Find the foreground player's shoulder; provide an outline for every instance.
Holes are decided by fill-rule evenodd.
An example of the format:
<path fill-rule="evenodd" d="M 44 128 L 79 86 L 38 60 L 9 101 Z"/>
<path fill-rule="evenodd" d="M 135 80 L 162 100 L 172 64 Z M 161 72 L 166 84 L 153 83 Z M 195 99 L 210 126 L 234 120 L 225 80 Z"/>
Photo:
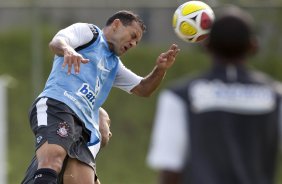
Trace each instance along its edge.
<path fill-rule="evenodd" d="M 280 96 L 282 99 L 282 83 L 278 81 L 274 81 L 273 84 L 275 90 Z"/>
<path fill-rule="evenodd" d="M 258 82 L 270 87 L 271 88 L 276 92 L 282 96 L 282 83 L 280 81 L 276 80 L 272 77 L 265 73 L 257 70 L 253 70 L 251 74 L 254 80 L 258 81 Z"/>

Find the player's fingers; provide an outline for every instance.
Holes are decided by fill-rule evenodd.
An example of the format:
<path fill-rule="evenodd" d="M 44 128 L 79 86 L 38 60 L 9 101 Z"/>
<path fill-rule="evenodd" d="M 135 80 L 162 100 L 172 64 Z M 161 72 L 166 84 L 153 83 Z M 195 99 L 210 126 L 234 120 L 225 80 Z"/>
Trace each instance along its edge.
<path fill-rule="evenodd" d="M 168 57 L 172 57 L 175 58 L 179 52 L 181 50 L 177 48 L 175 50 L 171 50 L 169 51 L 173 51 L 168 53 Z"/>
<path fill-rule="evenodd" d="M 158 63 L 165 63 L 167 61 L 167 57 L 165 57 L 159 56 L 158 61 Z"/>
<path fill-rule="evenodd" d="M 91 60 L 87 59 L 84 59 L 84 58 L 80 61 L 85 64 L 89 62 Z"/>
<path fill-rule="evenodd" d="M 62 66 L 64 69 L 65 66 L 70 64 L 71 62 L 72 64 L 72 57 L 69 55 L 65 55 L 64 58 L 64 62 Z"/>
<path fill-rule="evenodd" d="M 65 60 L 62 65 L 63 70 L 64 69 L 67 63 Z"/>
<path fill-rule="evenodd" d="M 173 51 L 172 55 L 175 57 L 180 50 L 178 47 L 178 45 L 174 44 L 172 44 L 170 48 L 170 50 L 174 50 Z"/>
<path fill-rule="evenodd" d="M 80 61 L 77 66 L 77 70 L 76 74 L 80 73 Z"/>
<path fill-rule="evenodd" d="M 166 54 L 165 57 L 168 58 L 169 58 L 173 57 L 175 52 L 173 51 L 175 50 L 169 50 L 164 54 Z"/>
<path fill-rule="evenodd" d="M 66 68 L 64 67 L 66 66 L 68 62 L 68 58 L 66 57 L 64 57 L 64 61 L 62 65 L 62 68 Z"/>
<path fill-rule="evenodd" d="M 177 50 L 178 46 L 176 44 L 172 44 L 168 50 L 160 55 L 162 57 L 170 57 L 170 55 L 174 55 Z"/>
<path fill-rule="evenodd" d="M 173 44 L 171 45 L 169 50 L 175 50 L 179 47 L 175 44 Z"/>
<path fill-rule="evenodd" d="M 175 58 L 180 51 L 180 49 L 178 48 L 175 50 L 174 51 L 173 55 Z"/>
<path fill-rule="evenodd" d="M 74 60 L 73 64 L 74 68 L 76 74 L 78 74 L 80 70 L 80 63 L 79 59 L 75 59 L 77 60 Z"/>
<path fill-rule="evenodd" d="M 175 44 L 174 43 L 171 49 L 172 50 L 175 52 L 178 52 L 180 50 L 178 46 Z"/>
<path fill-rule="evenodd" d="M 68 69 L 67 74 L 70 75 L 71 74 L 72 62 L 73 61 L 70 61 L 66 64 L 68 65 Z"/>
<path fill-rule="evenodd" d="M 167 54 L 168 54 L 166 51 L 165 53 L 161 53 L 159 57 L 159 59 L 162 59 L 167 58 Z"/>

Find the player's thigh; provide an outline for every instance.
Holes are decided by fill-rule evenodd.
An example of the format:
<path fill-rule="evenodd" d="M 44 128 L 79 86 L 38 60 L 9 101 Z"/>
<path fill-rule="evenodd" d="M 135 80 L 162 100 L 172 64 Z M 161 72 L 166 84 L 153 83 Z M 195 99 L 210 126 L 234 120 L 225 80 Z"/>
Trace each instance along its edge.
<path fill-rule="evenodd" d="M 56 166 L 61 166 L 67 153 L 70 158 L 75 158 L 80 161 L 91 167 L 95 168 L 95 161 L 93 156 L 86 143 L 89 142 L 89 132 L 84 127 L 82 122 L 78 119 L 70 108 L 63 103 L 53 99 L 45 98 L 39 98 L 34 104 L 31 110 L 30 115 L 30 119 L 31 127 L 35 135 L 36 139 L 36 154 L 38 161 L 39 168 L 45 168 L 49 164 L 56 163 Z M 55 170 L 60 171 L 60 168 Z M 41 166 L 43 162 L 44 167 Z M 44 163 L 45 161 L 50 163 Z M 55 159 L 56 161 L 52 161 Z"/>
<path fill-rule="evenodd" d="M 64 182 L 62 183 L 73 184 L 94 184 L 95 174 L 95 170 L 94 172 L 93 168 L 86 164 L 77 160 L 78 159 L 69 158 L 66 164 L 65 172 L 64 173 L 63 178 Z"/>
<path fill-rule="evenodd" d="M 49 144 L 47 141 L 39 147 L 36 152 L 36 157 L 38 161 L 38 168 L 50 168 L 54 170 L 58 173 L 59 173 L 63 165 L 63 162 L 67 154 L 66 150 L 61 146 L 54 144 Z"/>

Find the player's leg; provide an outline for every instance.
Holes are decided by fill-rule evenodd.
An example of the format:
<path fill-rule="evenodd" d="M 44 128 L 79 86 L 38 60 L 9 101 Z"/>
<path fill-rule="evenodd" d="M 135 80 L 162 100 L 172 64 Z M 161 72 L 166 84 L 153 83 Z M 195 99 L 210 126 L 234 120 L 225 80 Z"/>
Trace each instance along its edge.
<path fill-rule="evenodd" d="M 55 184 L 57 183 L 58 175 L 59 174 L 63 165 L 63 162 L 67 154 L 64 148 L 58 145 L 54 144 L 50 144 L 46 141 L 43 145 L 40 146 L 36 152 L 36 157 L 38 161 L 38 168 L 34 176 L 34 184 Z"/>
<path fill-rule="evenodd" d="M 70 154 L 73 149 L 73 146 L 76 142 L 81 140 L 82 129 L 83 130 L 82 126 L 75 123 L 75 117 L 72 111 L 64 104 L 58 101 L 52 99 L 46 98 L 42 98 L 35 102 L 35 103 L 30 114 L 30 119 L 31 127 L 36 137 L 36 156 L 38 163 L 38 168 L 35 173 L 34 178 L 34 183 L 37 184 L 37 183 L 44 184 L 46 183 L 51 184 L 57 184 L 58 174 L 61 171 L 64 160 L 67 154 Z"/>
<path fill-rule="evenodd" d="M 66 152 L 64 148 L 58 145 L 54 144 L 50 144 L 46 141 L 36 152 L 36 157 L 38 161 L 38 169 L 45 168 L 50 168 L 54 170 L 58 173 L 60 172 L 63 164 L 63 162 L 66 156 Z"/>
<path fill-rule="evenodd" d="M 70 145 L 73 141 L 67 138 L 63 139 L 57 134 L 58 128 L 61 122 L 68 121 L 71 125 L 71 115 L 68 113 L 63 113 L 59 114 L 58 112 L 64 112 L 65 105 L 57 101 L 51 99 L 45 98 L 39 98 L 33 105 L 30 114 L 30 124 L 36 138 L 36 156 L 38 164 L 38 167 L 34 174 L 34 184 L 46 184 L 44 183 L 52 184 L 57 184 L 57 177 L 62 167 L 63 161 L 67 154 L 67 145 Z M 68 133 L 66 130 L 66 136 Z M 66 144 L 66 147 L 63 145 Z"/>
<path fill-rule="evenodd" d="M 94 184 L 95 172 L 92 167 L 82 162 L 77 160 L 78 159 L 69 158 L 67 162 L 66 167 L 64 173 L 63 180 L 65 184 Z"/>
<path fill-rule="evenodd" d="M 63 175 L 63 184 L 94 184 L 95 178 L 95 162 L 94 157 L 87 144 L 84 144 L 84 141 L 79 141 L 74 144 L 73 143 L 73 148 L 71 152 L 70 151 L 69 156 L 65 162 L 64 167 L 64 172 L 59 175 Z"/>
<path fill-rule="evenodd" d="M 34 156 L 31 161 L 29 166 L 25 174 L 25 177 L 21 183 L 22 184 L 34 184 L 34 175 L 38 167 L 38 162 L 36 156 Z M 63 180 L 62 175 L 64 174 L 65 166 L 66 168 L 66 163 L 68 159 L 68 157 L 66 157 L 64 161 L 62 169 L 58 177 L 58 179 L 57 183 L 59 184 L 63 184 Z"/>

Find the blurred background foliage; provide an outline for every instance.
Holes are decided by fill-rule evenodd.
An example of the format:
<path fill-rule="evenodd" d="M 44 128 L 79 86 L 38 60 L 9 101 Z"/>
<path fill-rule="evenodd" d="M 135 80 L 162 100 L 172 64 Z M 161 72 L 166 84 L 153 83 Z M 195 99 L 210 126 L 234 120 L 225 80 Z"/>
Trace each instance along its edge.
<path fill-rule="evenodd" d="M 34 142 L 33 135 L 29 127 L 28 112 L 30 105 L 42 89 L 50 71 L 53 57 L 48 48 L 48 43 L 58 30 L 75 22 L 93 22 L 100 26 L 105 22 L 106 18 L 119 9 L 130 9 L 139 13 L 149 28 L 140 45 L 121 58 L 126 66 L 138 74 L 143 76 L 150 72 L 158 55 L 174 42 L 180 45 L 181 51 L 174 66 L 168 72 L 160 88 L 161 90 L 171 81 L 184 75 L 192 75 L 208 68 L 210 63 L 207 53 L 201 44 L 192 44 L 184 43 L 175 36 L 171 27 L 171 17 L 176 7 L 185 1 L 139 1 L 135 4 L 130 1 L 88 1 L 79 4 L 75 1 L 62 0 L 58 1 L 35 1 L 20 1 L 12 0 L 8 2 L 1 0 L 0 5 L 0 22 L 1 26 L 0 35 L 0 75 L 9 75 L 14 78 L 8 90 L 8 152 L 8 184 L 19 184 L 34 152 Z M 108 112 L 112 120 L 111 128 L 113 135 L 109 145 L 98 155 L 97 162 L 98 174 L 103 184 L 154 184 L 157 177 L 156 173 L 148 168 L 146 164 L 146 156 L 149 145 L 152 124 L 154 117 L 156 102 L 159 90 L 149 98 L 140 98 L 117 89 L 113 89 L 104 107 Z M 282 41 L 281 32 L 282 8 L 280 0 L 267 1 L 245 1 L 241 0 L 233 1 L 214 1 L 206 1 L 216 9 L 224 3 L 234 3 L 249 11 L 255 18 L 260 47 L 259 53 L 248 62 L 250 66 L 264 71 L 274 78 L 282 81 Z M 277 183 L 282 183 L 281 174 L 277 174 Z M 282 166 L 281 161 L 278 166 Z"/>

